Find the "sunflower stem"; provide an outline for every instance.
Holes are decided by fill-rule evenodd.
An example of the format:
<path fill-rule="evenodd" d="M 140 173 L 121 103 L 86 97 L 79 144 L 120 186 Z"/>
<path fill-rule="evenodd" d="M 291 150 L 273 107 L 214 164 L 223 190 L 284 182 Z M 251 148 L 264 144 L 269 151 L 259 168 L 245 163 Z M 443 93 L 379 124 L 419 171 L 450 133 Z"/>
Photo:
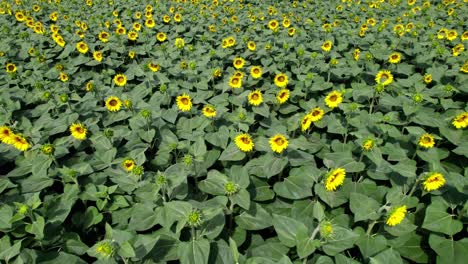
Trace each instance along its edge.
<path fill-rule="evenodd" d="M 369 114 L 372 114 L 374 104 L 375 100 L 375 92 L 372 98 L 369 110 Z"/>
<path fill-rule="evenodd" d="M 375 219 L 374 222 L 373 220 L 370 224 L 369 222 L 368 228 L 366 234 L 369 236 L 371 233 L 373 228 L 377 222 Z"/>

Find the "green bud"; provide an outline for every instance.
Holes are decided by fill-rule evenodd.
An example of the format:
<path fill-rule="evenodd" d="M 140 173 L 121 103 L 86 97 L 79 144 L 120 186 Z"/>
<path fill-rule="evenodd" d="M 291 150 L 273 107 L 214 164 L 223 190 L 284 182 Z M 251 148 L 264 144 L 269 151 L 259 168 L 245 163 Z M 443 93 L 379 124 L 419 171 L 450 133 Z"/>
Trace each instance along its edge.
<path fill-rule="evenodd" d="M 187 217 L 187 224 L 191 227 L 197 227 L 201 225 L 203 221 L 202 218 L 203 217 L 202 213 L 198 210 L 194 209 L 196 210 L 192 210 Z"/>
<path fill-rule="evenodd" d="M 148 110 L 145 109 L 141 110 L 140 114 L 145 118 L 149 118 L 151 116 L 151 112 Z"/>
<path fill-rule="evenodd" d="M 231 196 L 235 194 L 239 191 L 239 186 L 233 182 L 232 181 L 228 181 L 230 182 L 225 183 L 224 188 L 225 194 L 229 196 Z"/>
<path fill-rule="evenodd" d="M 413 102 L 418 103 L 420 103 L 423 99 L 422 95 L 418 93 L 414 95 L 413 96 Z"/>
<path fill-rule="evenodd" d="M 69 102 L 68 101 L 69 98 L 67 94 L 63 94 L 61 95 L 60 96 L 60 101 L 63 103 Z"/>

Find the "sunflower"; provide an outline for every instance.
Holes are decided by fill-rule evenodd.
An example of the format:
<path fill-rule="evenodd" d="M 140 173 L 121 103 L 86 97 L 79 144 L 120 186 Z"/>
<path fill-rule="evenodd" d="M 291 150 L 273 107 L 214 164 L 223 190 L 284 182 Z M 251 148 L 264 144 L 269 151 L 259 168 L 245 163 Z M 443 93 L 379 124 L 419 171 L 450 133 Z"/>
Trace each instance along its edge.
<path fill-rule="evenodd" d="M 286 102 L 289 98 L 290 94 L 290 90 L 286 89 L 281 89 L 277 94 L 276 98 L 279 104 L 282 104 Z"/>
<path fill-rule="evenodd" d="M 183 38 L 176 38 L 175 42 L 175 46 L 180 49 L 184 47 L 185 46 L 185 42 Z"/>
<path fill-rule="evenodd" d="M 155 21 L 151 18 L 147 18 L 145 21 L 145 26 L 148 28 L 153 28 L 155 25 Z"/>
<path fill-rule="evenodd" d="M 122 162 L 122 166 L 127 172 L 131 172 L 134 169 L 135 165 L 136 165 L 134 160 L 132 159 L 127 159 Z"/>
<path fill-rule="evenodd" d="M 375 82 L 376 80 L 377 84 L 381 84 L 384 86 L 391 84 L 393 80 L 393 76 L 390 71 L 386 70 L 383 70 L 378 72 L 375 78 Z"/>
<path fill-rule="evenodd" d="M 455 30 L 450 30 L 448 31 L 446 36 L 447 40 L 452 41 L 456 39 L 458 35 L 458 32 Z"/>
<path fill-rule="evenodd" d="M 453 119 L 452 124 L 458 129 L 463 129 L 467 127 L 468 125 L 468 112 L 465 112 L 458 115 Z"/>
<path fill-rule="evenodd" d="M 275 76 L 274 81 L 275 85 L 279 87 L 279 88 L 283 88 L 287 86 L 288 84 L 288 77 L 287 75 L 283 73 L 280 73 Z"/>
<path fill-rule="evenodd" d="M 6 144 L 12 144 L 12 137 L 14 134 L 12 130 L 9 127 L 5 126 L 0 126 L 0 141 Z"/>
<path fill-rule="evenodd" d="M 203 115 L 206 117 L 210 118 L 215 117 L 217 113 L 216 114 L 216 110 L 213 106 L 209 105 L 205 105 L 202 110 Z"/>
<path fill-rule="evenodd" d="M 76 139 L 80 140 L 84 140 L 86 137 L 87 132 L 87 128 L 81 124 L 79 123 L 73 123 L 69 128 L 70 131 L 72 136 Z"/>
<path fill-rule="evenodd" d="M 174 20 L 175 22 L 180 23 L 182 19 L 182 15 L 178 13 L 174 15 Z"/>
<path fill-rule="evenodd" d="M 356 48 L 353 52 L 353 56 L 354 60 L 357 60 L 355 61 L 359 60 L 360 55 L 360 51 L 361 52 L 359 48 Z"/>
<path fill-rule="evenodd" d="M 138 33 L 134 31 L 129 31 L 129 33 L 127 35 L 128 39 L 132 41 L 136 41 L 138 37 Z"/>
<path fill-rule="evenodd" d="M 423 80 L 426 84 L 430 84 L 431 83 L 433 79 L 432 80 L 432 75 L 430 74 L 425 74 L 423 78 Z"/>
<path fill-rule="evenodd" d="M 302 132 L 304 132 L 309 129 L 312 123 L 312 117 L 309 112 L 309 114 L 307 114 L 302 118 L 301 123 L 301 128 Z"/>
<path fill-rule="evenodd" d="M 20 11 L 19 11 L 15 13 L 15 17 L 18 22 L 22 22 L 26 20 L 26 16 Z"/>
<path fill-rule="evenodd" d="M 309 113 L 311 116 L 311 120 L 312 122 L 316 122 L 322 119 L 324 115 L 324 109 L 323 111 L 320 107 L 316 107 Z"/>
<path fill-rule="evenodd" d="M 253 79 L 256 79 L 261 78 L 262 74 L 262 68 L 259 66 L 253 66 L 250 71 L 250 73 Z"/>
<path fill-rule="evenodd" d="M 401 54 L 397 52 L 392 53 L 388 58 L 388 61 L 393 64 L 399 63 L 401 60 Z"/>
<path fill-rule="evenodd" d="M 321 49 L 326 52 L 329 52 L 331 49 L 333 45 L 331 41 L 329 40 L 326 41 L 322 44 Z"/>
<path fill-rule="evenodd" d="M 257 89 L 257 90 L 250 92 L 248 96 L 248 101 L 251 105 L 256 106 L 260 105 L 263 101 L 263 99 L 261 91 Z"/>
<path fill-rule="evenodd" d="M 119 26 L 117 27 L 115 32 L 119 35 L 123 35 L 126 34 L 126 29 L 123 27 Z"/>
<path fill-rule="evenodd" d="M 363 150 L 368 151 L 372 149 L 375 145 L 375 143 L 373 139 L 369 138 L 370 139 L 367 139 L 363 142 L 362 147 Z"/>
<path fill-rule="evenodd" d="M 164 15 L 163 18 L 163 22 L 165 23 L 169 23 L 171 20 L 170 16 L 166 15 Z"/>
<path fill-rule="evenodd" d="M 463 65 L 462 66 L 461 68 L 460 66 L 460 71 L 464 73 L 468 73 L 468 62 L 467 62 Z"/>
<path fill-rule="evenodd" d="M 287 28 L 290 27 L 291 23 L 289 18 L 284 18 L 282 23 L 283 27 Z"/>
<path fill-rule="evenodd" d="M 160 42 L 164 42 L 166 39 L 167 38 L 165 33 L 163 32 L 159 32 L 158 34 L 157 32 L 156 39 Z"/>
<path fill-rule="evenodd" d="M 123 74 L 118 74 L 116 75 L 115 75 L 113 79 L 115 84 L 118 86 L 122 87 L 126 85 L 127 81 L 127 79 L 125 75 Z"/>
<path fill-rule="evenodd" d="M 276 30 L 278 28 L 279 24 L 280 23 L 276 20 L 271 20 L 270 22 L 269 20 L 268 27 L 272 30 Z"/>
<path fill-rule="evenodd" d="M 135 55 L 135 52 L 133 51 L 129 51 L 128 55 L 130 59 L 134 59 Z"/>
<path fill-rule="evenodd" d="M 63 38 L 64 37 L 58 36 L 56 36 L 58 37 L 53 40 L 57 43 L 55 44 L 59 45 L 60 47 L 64 47 L 66 43 Z"/>
<path fill-rule="evenodd" d="M 462 52 L 466 49 L 465 48 L 463 44 L 457 44 L 456 46 L 452 48 L 452 55 L 455 57 L 459 56 L 461 52 Z"/>
<path fill-rule="evenodd" d="M 68 75 L 66 73 L 62 72 L 61 71 L 59 77 L 62 82 L 67 82 L 69 79 Z"/>
<path fill-rule="evenodd" d="M 9 73 L 15 73 L 17 70 L 17 68 L 15 64 L 11 63 L 7 63 L 5 69 L 6 67 L 6 72 Z"/>
<path fill-rule="evenodd" d="M 237 69 L 241 69 L 245 64 L 245 60 L 243 58 L 239 57 L 237 59 L 236 57 L 233 61 L 233 66 Z"/>
<path fill-rule="evenodd" d="M 327 95 L 325 99 L 325 103 L 328 107 L 333 109 L 343 102 L 342 93 L 337 91 L 332 91 Z"/>
<path fill-rule="evenodd" d="M 117 97 L 115 96 L 109 96 L 111 97 L 108 97 L 105 103 L 107 109 L 112 112 L 116 112 L 120 110 L 122 104 L 121 100 Z"/>
<path fill-rule="evenodd" d="M 254 41 L 249 41 L 247 44 L 247 48 L 251 51 L 255 51 L 256 49 L 256 45 Z"/>
<path fill-rule="evenodd" d="M 147 66 L 152 72 L 156 72 L 160 70 L 160 68 L 161 68 L 159 64 L 156 64 L 152 62 L 151 62 L 147 64 Z"/>
<path fill-rule="evenodd" d="M 325 182 L 325 189 L 328 191 L 335 191 L 337 188 L 338 187 L 344 183 L 344 178 L 345 180 L 346 173 L 345 169 L 341 168 L 336 168 L 327 174 Z"/>
<path fill-rule="evenodd" d="M 468 31 L 466 31 L 460 36 L 462 37 L 460 37 L 462 41 L 468 40 Z"/>
<path fill-rule="evenodd" d="M 136 22 L 135 22 L 132 27 L 133 27 L 134 30 L 139 31 L 141 30 L 142 25 L 140 23 Z"/>
<path fill-rule="evenodd" d="M 96 61 L 101 62 L 103 58 L 103 55 L 101 51 L 94 51 L 93 53 L 93 57 Z"/>
<path fill-rule="evenodd" d="M 292 27 L 288 29 L 288 35 L 292 37 L 293 35 L 294 37 L 294 35 L 296 31 L 297 30 L 293 27 Z"/>
<path fill-rule="evenodd" d="M 404 205 L 397 208 L 394 208 L 390 214 L 386 222 L 387 225 L 391 226 L 395 226 L 401 223 L 405 216 L 407 211 L 407 209 L 406 205 Z"/>
<path fill-rule="evenodd" d="M 425 148 L 431 148 L 435 145 L 435 141 L 433 136 L 430 134 L 424 134 L 419 138 L 418 145 Z"/>
<path fill-rule="evenodd" d="M 231 47 L 235 45 L 236 44 L 236 40 L 235 38 L 231 36 L 232 37 L 228 37 L 227 39 L 227 43 L 228 47 Z"/>
<path fill-rule="evenodd" d="M 284 135 L 280 134 L 277 134 L 270 138 L 269 143 L 272 150 L 273 151 L 278 153 L 282 153 L 288 146 L 288 141 Z"/>
<path fill-rule="evenodd" d="M 245 152 L 249 152 L 253 150 L 254 144 L 252 139 L 250 135 L 245 133 L 244 133 L 236 136 L 234 140 L 236 145 L 241 151 Z"/>
<path fill-rule="evenodd" d="M 182 95 L 178 96 L 177 95 L 176 101 L 178 109 L 184 112 L 190 111 L 190 110 L 192 106 L 192 102 L 190 96 L 184 93 Z"/>
<path fill-rule="evenodd" d="M 442 173 L 434 172 L 433 173 L 428 174 L 423 183 L 424 189 L 425 190 L 429 192 L 430 191 L 436 190 L 438 189 L 444 185 L 446 181 Z"/>
<path fill-rule="evenodd" d="M 12 145 L 17 149 L 20 151 L 25 151 L 31 147 L 31 146 L 28 142 L 23 136 L 15 134 L 13 134 L 10 138 L 11 142 L 10 145 Z"/>
<path fill-rule="evenodd" d="M 242 84 L 242 78 L 236 76 L 232 76 L 229 81 L 229 86 L 232 88 L 241 88 Z"/>
<path fill-rule="evenodd" d="M 235 77 L 242 78 L 244 77 L 244 73 L 241 71 L 235 71 L 236 72 L 232 75 Z"/>
<path fill-rule="evenodd" d="M 87 53 L 89 49 L 87 44 L 85 42 L 81 41 L 76 44 L 76 47 L 79 52 L 83 54 L 86 54 Z"/>

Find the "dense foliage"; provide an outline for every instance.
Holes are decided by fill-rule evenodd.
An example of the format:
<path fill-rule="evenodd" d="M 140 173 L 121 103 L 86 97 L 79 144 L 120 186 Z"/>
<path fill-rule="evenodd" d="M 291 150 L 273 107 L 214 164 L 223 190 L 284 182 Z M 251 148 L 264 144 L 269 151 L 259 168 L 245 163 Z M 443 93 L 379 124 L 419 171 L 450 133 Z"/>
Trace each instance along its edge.
<path fill-rule="evenodd" d="M 468 66 L 467 39 L 468 4 L 464 0 L 423 1 L 417 0 L 268 1 L 229 0 L 155 1 L 96 0 L 2 1 L 0 7 L 0 259 L 4 263 L 339 263 L 464 263 L 467 249 L 468 191 Z"/>

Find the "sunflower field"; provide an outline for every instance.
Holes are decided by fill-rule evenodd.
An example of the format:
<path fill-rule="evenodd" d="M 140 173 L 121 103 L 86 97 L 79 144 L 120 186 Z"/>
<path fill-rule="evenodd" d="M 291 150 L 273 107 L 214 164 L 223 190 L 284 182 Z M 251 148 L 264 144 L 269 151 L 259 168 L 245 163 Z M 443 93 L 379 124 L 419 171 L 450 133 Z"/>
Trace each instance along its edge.
<path fill-rule="evenodd" d="M 301 1 L 237 0 L 0 0 L 0 263 L 152 263 L 213 264 L 412 263 L 465 263 L 468 240 L 468 69 L 468 0 L 305 0 Z"/>

